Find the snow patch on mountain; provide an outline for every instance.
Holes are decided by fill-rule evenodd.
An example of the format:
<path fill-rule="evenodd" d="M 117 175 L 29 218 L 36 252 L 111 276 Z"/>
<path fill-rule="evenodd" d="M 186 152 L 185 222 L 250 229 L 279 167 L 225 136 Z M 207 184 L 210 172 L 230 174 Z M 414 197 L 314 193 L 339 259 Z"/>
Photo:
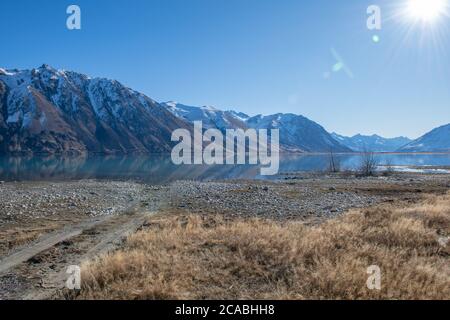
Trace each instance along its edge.
<path fill-rule="evenodd" d="M 166 108 L 176 116 L 184 119 L 190 122 L 197 121 L 203 121 L 203 127 L 207 129 L 216 128 L 223 130 L 237 128 L 246 128 L 245 122 L 239 117 L 237 117 L 235 112 L 220 110 L 212 106 L 205 106 L 201 107 L 189 106 L 172 101 L 163 103 Z"/>
<path fill-rule="evenodd" d="M 18 111 L 13 114 L 8 116 L 7 120 L 6 120 L 8 124 L 15 123 L 19 122 L 19 120 L 21 116 L 21 112 Z"/>

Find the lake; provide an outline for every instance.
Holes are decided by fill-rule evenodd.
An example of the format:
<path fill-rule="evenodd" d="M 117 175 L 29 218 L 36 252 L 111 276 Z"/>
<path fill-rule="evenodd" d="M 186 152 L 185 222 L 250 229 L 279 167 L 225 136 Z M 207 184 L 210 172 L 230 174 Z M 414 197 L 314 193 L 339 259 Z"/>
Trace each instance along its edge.
<path fill-rule="evenodd" d="M 158 184 L 181 179 L 196 180 L 235 179 L 270 179 L 277 178 L 277 176 L 260 176 L 259 167 L 250 165 L 218 165 L 214 166 L 198 165 L 174 165 L 168 155 L 151 155 L 147 156 L 98 156 L 64 157 L 53 156 L 45 157 L 0 157 L 0 181 L 35 181 L 44 180 L 53 181 L 87 179 L 135 180 Z M 450 173 L 450 154 L 375 154 L 380 171 L 384 165 L 388 165 L 398 171 Z M 280 174 L 284 173 L 304 171 L 322 171 L 327 169 L 329 165 L 329 156 L 321 154 L 301 155 L 281 155 L 280 164 Z M 336 156 L 342 169 L 357 170 L 361 163 L 361 155 L 355 154 L 340 154 Z"/>

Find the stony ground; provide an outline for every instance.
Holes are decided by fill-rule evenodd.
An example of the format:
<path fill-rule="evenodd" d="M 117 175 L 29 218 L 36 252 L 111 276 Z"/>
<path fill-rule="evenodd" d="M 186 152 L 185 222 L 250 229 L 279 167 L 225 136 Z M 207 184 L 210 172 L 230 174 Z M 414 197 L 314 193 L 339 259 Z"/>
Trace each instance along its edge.
<path fill-rule="evenodd" d="M 95 216 L 100 215 L 112 214 L 123 209 L 124 204 L 138 199 L 144 186 L 135 183 L 84 181 L 79 182 L 51 183 L 42 182 L 30 183 L 17 182 L 19 183 L 4 183 L 0 185 L 0 202 L 4 204 L 0 209 L 0 224 L 16 220 L 39 218 L 52 216 L 62 210 L 71 214 Z"/>
<path fill-rule="evenodd" d="M 99 217 L 119 214 L 135 203 L 141 201 L 154 187 L 132 182 L 121 182 L 84 180 L 69 182 L 9 182 L 0 184 L 0 258 L 13 248 L 35 240 L 43 234 L 80 222 Z M 150 208 L 158 198 L 153 201 L 146 201 L 146 205 Z"/>
<path fill-rule="evenodd" d="M 173 183 L 170 188 L 169 201 L 169 210 L 185 211 L 195 213 L 216 214 L 223 214 L 233 217 L 256 217 L 286 220 L 311 218 L 315 219 L 332 218 L 352 208 L 368 207 L 381 202 L 391 202 L 398 199 L 414 201 L 424 193 L 442 193 L 450 188 L 450 175 L 396 174 L 385 176 L 361 178 L 340 174 L 333 175 L 313 174 L 290 174 L 275 182 L 263 181 L 242 181 L 202 182 L 184 181 Z"/>

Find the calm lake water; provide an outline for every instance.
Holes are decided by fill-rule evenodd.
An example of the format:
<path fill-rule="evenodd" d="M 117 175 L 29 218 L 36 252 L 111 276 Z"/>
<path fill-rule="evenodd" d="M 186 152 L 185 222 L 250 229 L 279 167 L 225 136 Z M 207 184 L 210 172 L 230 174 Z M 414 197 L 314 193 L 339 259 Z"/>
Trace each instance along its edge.
<path fill-rule="evenodd" d="M 198 180 L 231 179 L 243 178 L 250 179 L 271 179 L 275 177 L 261 176 L 258 166 L 244 165 L 222 165 L 218 166 L 174 165 L 171 161 L 170 156 L 164 155 L 153 155 L 151 156 L 135 156 L 121 157 L 113 156 L 79 157 L 0 157 L 0 181 L 20 181 L 96 179 L 135 180 L 158 184 L 181 179 Z M 376 159 L 382 171 L 384 165 L 389 165 L 400 171 L 427 171 L 441 173 L 450 172 L 450 154 L 376 154 Z M 329 163 L 329 155 L 282 155 L 280 161 L 280 174 L 285 173 L 303 171 L 318 171 L 327 170 Z M 361 163 L 361 156 L 357 154 L 346 154 L 344 155 L 336 155 L 343 169 L 357 169 Z"/>

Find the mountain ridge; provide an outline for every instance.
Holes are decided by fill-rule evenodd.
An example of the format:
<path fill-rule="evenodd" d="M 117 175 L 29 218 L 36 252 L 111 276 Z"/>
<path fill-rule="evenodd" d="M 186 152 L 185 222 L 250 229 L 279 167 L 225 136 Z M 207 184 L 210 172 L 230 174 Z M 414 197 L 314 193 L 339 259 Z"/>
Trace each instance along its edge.
<path fill-rule="evenodd" d="M 164 103 L 170 111 L 190 122 L 197 121 L 202 121 L 205 128 L 217 128 L 223 131 L 227 129 L 280 129 L 280 145 L 284 151 L 297 152 L 350 152 L 351 150 L 332 138 L 330 134 L 321 126 L 313 121 L 301 115 L 297 115 L 290 113 L 279 113 L 271 115 L 262 115 L 248 116 L 247 114 L 233 110 L 225 111 L 209 106 L 199 107 L 189 106 L 174 102 Z"/>
<path fill-rule="evenodd" d="M 301 115 L 290 113 L 281 113 L 251 116 L 235 110 L 224 111 L 211 106 L 198 107 L 186 105 L 171 101 L 160 103 L 139 92 L 125 86 L 118 81 L 98 77 L 94 78 L 73 71 L 57 70 L 46 64 L 38 68 L 22 70 L 0 68 L 0 154 L 67 153 L 169 153 L 174 144 L 171 140 L 171 134 L 175 129 L 184 128 L 192 131 L 192 121 L 202 121 L 205 129 L 216 128 L 222 131 L 229 129 L 280 129 L 280 146 L 282 151 L 319 153 L 338 152 L 358 152 L 363 151 L 388 152 L 396 151 L 403 152 L 440 151 L 450 152 L 450 124 L 434 129 L 422 137 L 413 141 L 405 137 L 385 138 L 378 135 L 366 136 L 360 134 L 350 137 L 328 132 L 319 124 Z"/>
<path fill-rule="evenodd" d="M 188 123 L 172 115 L 167 109 L 145 95 L 124 86 L 119 81 L 100 78 L 91 78 L 85 75 L 70 71 L 57 70 L 45 64 L 40 67 L 29 70 L 1 70 L 0 75 L 0 152 L 5 154 L 54 153 L 148 153 L 169 152 L 171 148 L 170 137 L 173 130 L 179 128 L 188 128 Z"/>
<path fill-rule="evenodd" d="M 336 132 L 331 133 L 332 137 L 351 149 L 356 152 L 362 152 L 366 151 L 377 152 L 393 152 L 397 150 L 401 147 L 411 142 L 412 140 L 408 138 L 403 136 L 391 138 L 385 138 L 377 134 L 369 135 L 356 134 L 356 135 L 349 137 L 337 134 Z"/>
<path fill-rule="evenodd" d="M 399 149 L 398 151 L 403 152 L 450 152 L 450 123 L 449 123 L 433 129 L 427 133 L 422 136 Z"/>

